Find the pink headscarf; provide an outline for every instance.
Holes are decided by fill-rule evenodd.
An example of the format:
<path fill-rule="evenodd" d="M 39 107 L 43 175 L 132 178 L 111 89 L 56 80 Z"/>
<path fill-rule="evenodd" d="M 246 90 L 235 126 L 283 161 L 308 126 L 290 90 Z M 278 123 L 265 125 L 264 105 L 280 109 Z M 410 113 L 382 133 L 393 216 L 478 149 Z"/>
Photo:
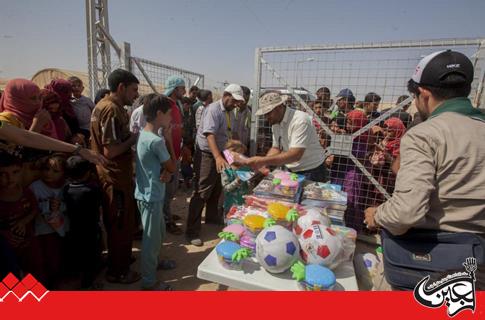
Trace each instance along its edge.
<path fill-rule="evenodd" d="M 402 121 L 399 118 L 395 117 L 391 117 L 391 118 L 385 121 L 384 123 L 389 131 L 394 131 L 395 135 L 394 139 L 388 142 L 386 146 L 386 150 L 390 153 L 391 153 L 393 157 L 397 157 L 399 154 L 400 145 L 400 141 L 406 130 L 406 128 Z"/>
<path fill-rule="evenodd" d="M 12 79 L 7 84 L 0 100 L 0 112 L 9 112 L 16 116 L 22 123 L 27 130 L 29 129 L 36 113 L 41 108 L 41 100 L 38 98 L 40 91 L 39 87 L 31 81 L 26 79 Z M 37 99 L 33 100 L 32 97 L 36 97 L 37 95 Z"/>
<path fill-rule="evenodd" d="M 348 113 L 347 112 L 346 118 L 351 124 L 351 131 L 353 131 L 348 133 L 353 133 L 359 130 L 368 124 L 368 120 L 364 112 L 360 110 L 354 110 Z M 365 131 L 355 138 L 354 141 L 356 141 L 362 143 L 368 143 L 370 137 L 368 131 Z"/>
<path fill-rule="evenodd" d="M 65 141 L 65 130 L 64 121 L 61 117 L 60 112 L 55 114 L 49 111 L 52 120 L 51 123 L 46 126 L 42 132 L 42 134 L 47 135 L 53 138 L 60 140 Z M 47 89 L 43 89 L 40 91 L 40 95 L 42 98 L 42 106 L 44 109 L 48 109 L 48 106 L 53 103 L 60 103 L 60 98 L 56 92 Z"/>
<path fill-rule="evenodd" d="M 63 79 L 54 79 L 47 85 L 43 88 L 53 91 L 59 95 L 60 99 L 60 106 L 63 117 L 64 115 L 68 119 L 76 119 L 76 116 L 70 100 L 72 95 L 72 87 L 71 83 L 67 80 Z"/>

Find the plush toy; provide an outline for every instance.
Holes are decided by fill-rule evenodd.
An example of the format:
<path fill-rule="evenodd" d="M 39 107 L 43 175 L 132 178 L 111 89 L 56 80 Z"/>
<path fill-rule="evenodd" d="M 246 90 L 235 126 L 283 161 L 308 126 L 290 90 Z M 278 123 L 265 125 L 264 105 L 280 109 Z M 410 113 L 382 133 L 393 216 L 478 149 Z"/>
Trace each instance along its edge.
<path fill-rule="evenodd" d="M 279 225 L 274 225 L 263 230 L 256 239 L 256 257 L 263 268 L 272 273 L 281 273 L 289 269 L 293 263 L 299 259 L 299 245 L 297 237 L 290 231 Z"/>
<path fill-rule="evenodd" d="M 309 291 L 323 291 L 332 290 L 336 283 L 336 278 L 334 273 L 329 269 L 320 265 L 312 264 L 306 266 L 301 262 L 297 262 L 291 267 L 292 277 L 298 281 L 298 285 L 302 290 Z"/>
<path fill-rule="evenodd" d="M 246 233 L 247 233 L 247 230 L 243 225 L 239 224 L 233 224 L 226 226 L 218 235 L 220 238 L 231 241 L 238 242 L 241 237 Z"/>
<path fill-rule="evenodd" d="M 305 263 L 310 264 L 318 264 L 333 269 L 337 267 L 344 259 L 343 252 L 343 240 L 341 236 L 337 235 L 337 233 L 329 227 L 319 224 L 315 224 L 303 231 L 299 239 L 301 250 L 301 255 Z"/>
<path fill-rule="evenodd" d="M 243 223 L 246 228 L 252 233 L 256 236 L 264 227 L 264 224 L 266 220 L 266 218 L 262 216 L 253 214 L 248 214 L 250 215 L 246 215 L 243 219 Z"/>
<path fill-rule="evenodd" d="M 242 247 L 236 243 L 232 241 L 221 241 L 216 247 L 216 251 L 218 259 L 222 266 L 228 269 L 232 269 L 239 270 L 241 269 L 241 265 L 243 260 L 251 256 L 251 250 Z"/>
<path fill-rule="evenodd" d="M 309 228 L 313 225 L 318 224 L 324 225 L 326 227 L 330 226 L 330 219 L 326 216 L 319 213 L 318 211 L 314 210 L 309 210 L 306 214 L 298 218 L 297 222 L 294 225 L 293 232 L 299 237 L 302 233 L 304 229 L 305 230 Z"/>

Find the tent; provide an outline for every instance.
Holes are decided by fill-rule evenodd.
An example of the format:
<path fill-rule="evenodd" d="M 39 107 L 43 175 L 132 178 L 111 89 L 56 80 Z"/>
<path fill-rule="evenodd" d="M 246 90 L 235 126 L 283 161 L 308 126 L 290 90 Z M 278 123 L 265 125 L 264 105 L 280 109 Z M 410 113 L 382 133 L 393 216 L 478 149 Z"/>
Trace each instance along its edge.
<path fill-rule="evenodd" d="M 50 83 L 51 80 L 59 78 L 66 79 L 72 76 L 75 76 L 81 79 L 84 85 L 83 95 L 90 96 L 89 84 L 88 77 L 87 73 L 76 71 L 62 69 L 52 68 L 47 68 L 41 70 L 34 74 L 31 80 L 35 83 L 41 88 Z"/>

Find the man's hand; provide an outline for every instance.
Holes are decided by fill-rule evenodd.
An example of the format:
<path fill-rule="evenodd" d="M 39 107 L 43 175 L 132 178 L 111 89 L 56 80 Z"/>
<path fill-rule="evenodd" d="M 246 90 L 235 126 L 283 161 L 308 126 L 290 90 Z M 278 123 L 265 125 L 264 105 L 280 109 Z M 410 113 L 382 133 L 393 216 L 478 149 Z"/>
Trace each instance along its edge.
<path fill-rule="evenodd" d="M 328 156 L 325 160 L 325 164 L 327 168 L 328 168 L 332 167 L 335 157 L 334 155 L 332 155 Z"/>
<path fill-rule="evenodd" d="M 89 149 L 83 148 L 79 151 L 79 155 L 83 158 L 96 165 L 105 166 L 103 165 L 113 164 L 113 162 L 107 160 L 105 157 L 98 153 Z"/>
<path fill-rule="evenodd" d="M 254 170 L 257 170 L 264 166 L 265 166 L 264 161 L 264 157 L 259 156 L 255 156 L 250 158 L 249 158 L 246 163 L 249 166 Z"/>
<path fill-rule="evenodd" d="M 225 169 L 228 167 L 228 163 L 226 161 L 222 156 L 219 156 L 215 158 L 216 164 L 216 169 L 218 173 L 220 173 Z"/>
<path fill-rule="evenodd" d="M 164 183 L 169 183 L 171 180 L 172 176 L 171 172 L 170 174 L 167 170 L 164 170 L 160 176 L 160 181 Z"/>
<path fill-rule="evenodd" d="M 377 210 L 377 207 L 370 207 L 365 210 L 365 216 L 364 223 L 369 230 L 373 230 L 377 228 L 378 227 L 376 223 L 374 218 Z"/>

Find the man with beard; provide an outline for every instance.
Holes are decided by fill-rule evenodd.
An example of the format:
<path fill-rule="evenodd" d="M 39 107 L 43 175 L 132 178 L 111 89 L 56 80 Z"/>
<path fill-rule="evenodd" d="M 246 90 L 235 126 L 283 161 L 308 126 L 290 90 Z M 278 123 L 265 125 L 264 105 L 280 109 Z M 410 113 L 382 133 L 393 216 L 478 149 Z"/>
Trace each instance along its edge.
<path fill-rule="evenodd" d="M 132 243 L 136 223 L 134 203 L 133 162 L 134 161 L 132 147 L 137 142 L 137 135 L 130 133 L 128 126 L 129 122 L 129 117 L 123 106 L 132 104 L 138 96 L 138 87 L 139 81 L 132 73 L 118 68 L 109 75 L 108 80 L 110 95 L 99 102 L 94 109 L 91 118 L 91 148 L 112 161 L 105 166 L 96 166 L 103 192 L 103 215 L 108 237 L 108 270 L 106 275 L 107 281 L 111 282 L 127 284 L 140 280 L 140 274 L 130 270 Z"/>
<path fill-rule="evenodd" d="M 195 154 L 194 163 L 196 181 L 194 185 L 194 192 L 189 205 L 189 213 L 187 221 L 186 236 L 188 241 L 193 245 L 202 247 L 203 243 L 200 238 L 201 220 L 203 209 L 206 205 L 205 222 L 219 224 L 223 221 L 222 213 L 217 206 L 222 189 L 220 172 L 224 170 L 228 165 L 222 153 L 228 140 L 232 138 L 231 127 L 233 120 L 232 110 L 245 102 L 243 95 L 243 91 L 239 85 L 235 84 L 230 84 L 225 89 L 222 98 L 206 107 L 196 137 L 198 149 Z"/>
<path fill-rule="evenodd" d="M 321 182 L 327 182 L 328 178 L 328 172 L 324 163 L 324 151 L 320 143 L 319 138 L 310 118 L 307 113 L 289 108 L 285 104 L 287 97 L 275 92 L 270 92 L 263 95 L 259 101 L 259 108 L 255 115 L 264 116 L 272 128 L 272 135 L 273 139 L 272 146 L 268 152 L 264 157 L 257 156 L 249 158 L 248 163 L 254 169 L 258 169 L 265 166 L 285 166 L 292 172 L 304 175 L 309 180 Z"/>
<path fill-rule="evenodd" d="M 416 238 L 416 231 L 431 235 L 434 242 L 432 246 L 421 238 L 419 245 L 413 252 L 426 252 L 427 269 L 430 273 L 440 271 L 432 268 L 440 261 L 447 260 L 447 269 L 461 269 L 463 253 L 474 255 L 480 265 L 484 263 L 485 223 L 485 146 L 483 142 L 485 135 L 485 115 L 479 110 L 473 107 L 469 98 L 474 72 L 472 63 L 463 53 L 447 50 L 432 53 L 421 60 L 408 84 L 408 91 L 413 95 L 417 109 L 424 122 L 410 129 L 403 137 L 400 144 L 400 167 L 392 197 L 377 208 L 371 207 L 366 210 L 364 223 L 371 229 L 378 227 L 384 228 L 383 237 L 384 257 L 387 243 L 402 243 L 402 246 L 411 245 Z M 406 277 L 418 281 L 424 276 L 415 271 L 421 269 L 419 259 L 409 258 Z M 440 245 L 442 254 L 430 250 Z M 448 241 L 438 240 L 445 231 Z M 394 250 L 406 250 L 397 245 Z M 387 273 L 390 269 L 385 268 L 386 278 L 390 279 Z M 446 243 L 456 244 L 453 248 Z M 411 289 L 414 283 L 405 288 Z M 400 235 L 399 242 L 395 236 Z"/>

